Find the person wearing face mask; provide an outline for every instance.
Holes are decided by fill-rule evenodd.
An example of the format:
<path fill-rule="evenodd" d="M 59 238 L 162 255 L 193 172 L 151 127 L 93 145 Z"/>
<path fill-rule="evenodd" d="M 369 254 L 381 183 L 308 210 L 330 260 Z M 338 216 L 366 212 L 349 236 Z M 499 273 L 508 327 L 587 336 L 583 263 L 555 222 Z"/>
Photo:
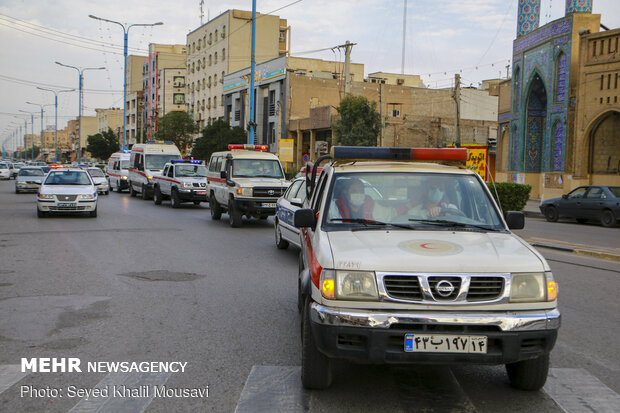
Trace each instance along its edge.
<path fill-rule="evenodd" d="M 351 178 L 341 196 L 336 199 L 335 203 L 339 214 L 342 219 L 366 219 L 373 220 L 374 201 L 369 196 L 365 195 L 363 182 L 356 178 Z"/>
<path fill-rule="evenodd" d="M 442 211 L 447 208 L 452 208 L 457 209 L 456 205 L 448 203 L 445 199 L 445 187 L 443 181 L 433 178 L 429 178 L 426 184 L 425 195 L 425 202 L 413 208 L 409 212 L 409 214 L 421 218 L 435 218 L 442 214 Z"/>

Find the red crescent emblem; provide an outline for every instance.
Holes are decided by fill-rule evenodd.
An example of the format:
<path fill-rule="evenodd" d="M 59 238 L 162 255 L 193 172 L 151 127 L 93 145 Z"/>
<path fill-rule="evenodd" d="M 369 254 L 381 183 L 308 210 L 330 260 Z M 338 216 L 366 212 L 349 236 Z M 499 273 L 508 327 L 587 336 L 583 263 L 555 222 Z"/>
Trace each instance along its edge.
<path fill-rule="evenodd" d="M 438 249 L 436 248 L 428 247 L 427 245 L 432 243 L 422 243 L 424 244 L 420 244 L 420 248 L 421 247 L 425 249 Z"/>

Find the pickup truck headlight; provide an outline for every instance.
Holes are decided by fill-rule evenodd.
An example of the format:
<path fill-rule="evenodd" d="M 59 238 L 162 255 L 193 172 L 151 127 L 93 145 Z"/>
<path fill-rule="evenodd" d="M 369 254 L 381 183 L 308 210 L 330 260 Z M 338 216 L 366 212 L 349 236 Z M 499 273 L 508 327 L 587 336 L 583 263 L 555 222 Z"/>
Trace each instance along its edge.
<path fill-rule="evenodd" d="M 182 185 L 183 188 L 192 188 L 193 184 L 190 182 L 183 182 Z"/>
<path fill-rule="evenodd" d="M 237 188 L 236 193 L 239 195 L 245 196 L 249 196 L 249 197 L 253 195 L 252 188 L 250 187 L 248 188 Z"/>
<path fill-rule="evenodd" d="M 529 302 L 554 301 L 557 297 L 557 285 L 553 278 L 552 273 L 548 272 L 546 273 L 531 273 L 513 274 L 511 278 L 511 284 L 510 301 L 518 303 Z"/>
<path fill-rule="evenodd" d="M 374 272 L 361 271 L 323 270 L 321 278 L 321 290 L 323 297 L 328 299 L 355 300 L 378 300 L 378 295 L 376 281 L 376 277 Z"/>

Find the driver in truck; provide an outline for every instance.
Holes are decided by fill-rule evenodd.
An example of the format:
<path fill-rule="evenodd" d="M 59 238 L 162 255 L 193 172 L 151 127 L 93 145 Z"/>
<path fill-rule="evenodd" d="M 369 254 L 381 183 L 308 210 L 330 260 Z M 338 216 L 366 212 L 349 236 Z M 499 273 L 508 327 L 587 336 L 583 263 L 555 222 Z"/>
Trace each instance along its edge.
<path fill-rule="evenodd" d="M 422 186 L 425 201 L 409 210 L 409 214 L 419 218 L 435 218 L 442 214 L 443 209 L 453 209 L 458 210 L 457 206 L 449 202 L 444 182 L 442 178 L 428 177 Z"/>

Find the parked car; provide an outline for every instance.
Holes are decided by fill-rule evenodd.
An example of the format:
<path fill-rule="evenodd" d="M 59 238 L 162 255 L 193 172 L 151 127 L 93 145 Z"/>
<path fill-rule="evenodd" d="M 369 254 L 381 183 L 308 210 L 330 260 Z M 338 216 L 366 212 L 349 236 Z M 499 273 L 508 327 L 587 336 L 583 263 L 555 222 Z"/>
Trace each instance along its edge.
<path fill-rule="evenodd" d="M 300 248 L 300 229 L 294 226 L 293 219 L 295 212 L 302 207 L 306 197 L 306 185 L 304 176 L 293 181 L 282 197 L 280 197 L 276 203 L 276 214 L 274 222 L 275 236 L 275 240 L 276 246 L 280 249 L 287 249 L 290 243 Z"/>
<path fill-rule="evenodd" d="M 103 170 L 97 167 L 89 167 L 85 169 L 90 175 L 96 187 L 99 194 L 103 194 L 108 195 L 109 193 L 109 183 Z"/>
<path fill-rule="evenodd" d="M 72 168 L 57 168 L 50 171 L 41 185 L 37 198 L 37 215 L 41 218 L 52 212 L 86 212 L 92 217 L 97 217 L 97 191 L 94 183 L 88 172 L 82 169 Z"/>
<path fill-rule="evenodd" d="M 21 168 L 15 180 L 15 193 L 28 192 L 37 192 L 45 176 L 45 174 L 40 167 L 30 166 L 25 167 Z"/>
<path fill-rule="evenodd" d="M 8 163 L 4 162 L 0 162 L 0 179 L 7 180 L 9 180 L 11 176 L 11 169 Z"/>
<path fill-rule="evenodd" d="M 615 226 L 620 218 L 620 186 L 581 186 L 558 198 L 549 199 L 542 202 L 539 207 L 541 211 L 549 222 L 555 222 L 560 218 L 574 218 L 580 223 L 584 223 L 589 220 L 599 221 L 604 227 L 611 227 Z"/>

